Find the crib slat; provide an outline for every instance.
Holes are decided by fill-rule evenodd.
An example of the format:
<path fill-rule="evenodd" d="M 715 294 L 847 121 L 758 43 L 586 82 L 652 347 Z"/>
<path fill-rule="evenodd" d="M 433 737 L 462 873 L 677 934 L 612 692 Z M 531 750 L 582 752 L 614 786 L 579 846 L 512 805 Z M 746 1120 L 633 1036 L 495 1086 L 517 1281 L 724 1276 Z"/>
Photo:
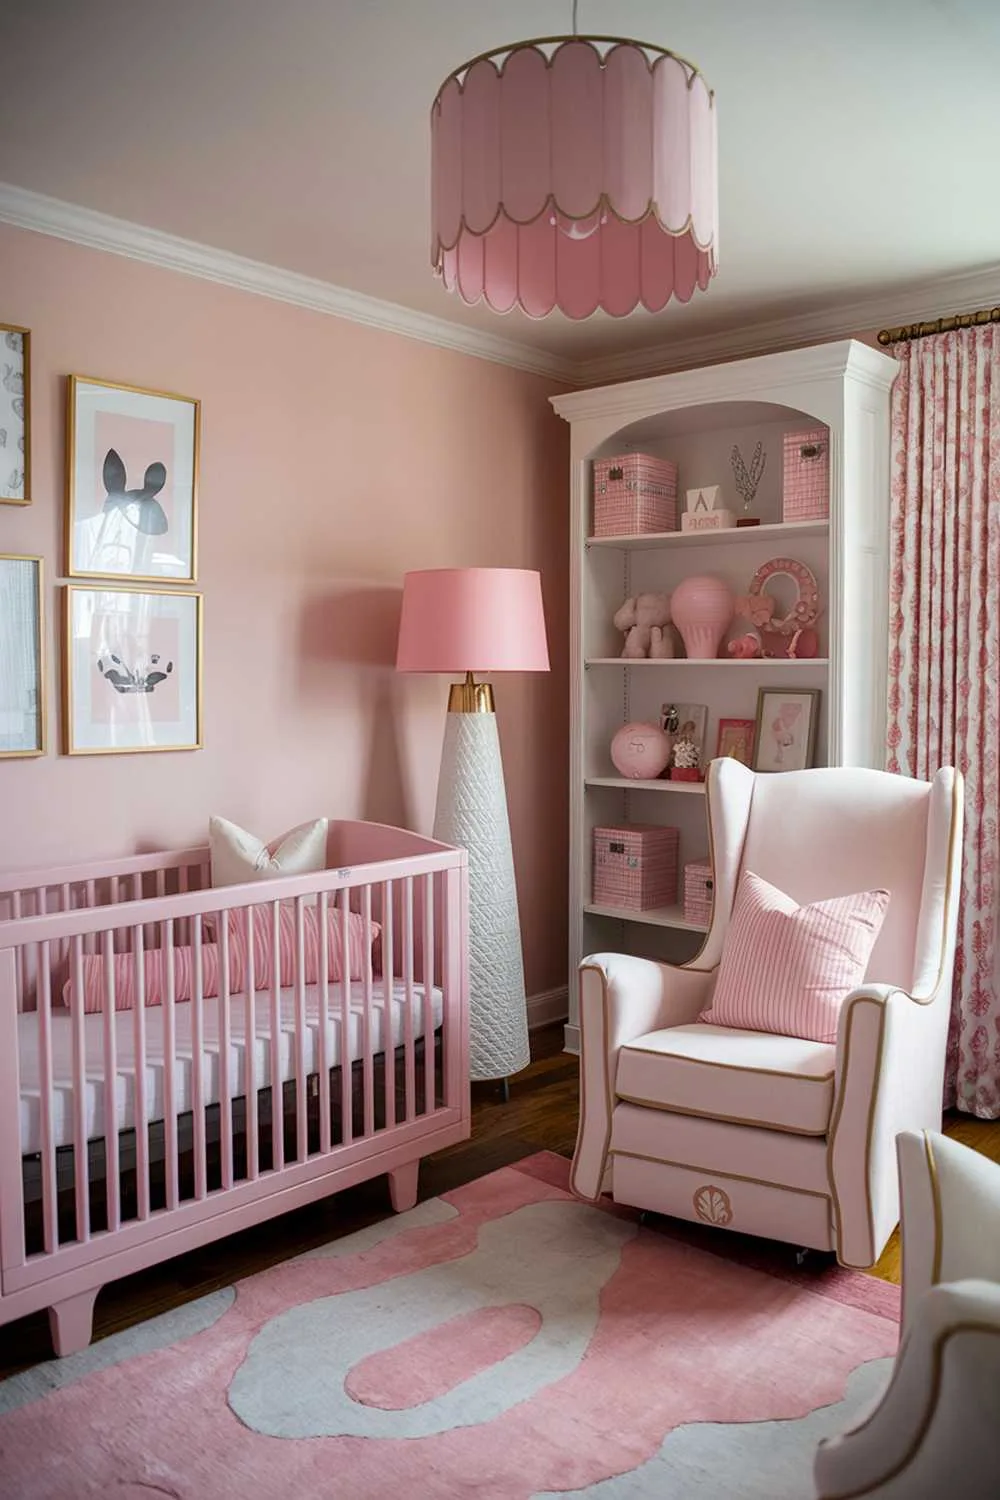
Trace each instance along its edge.
<path fill-rule="evenodd" d="M 149 1142 L 148 1107 L 146 1085 L 146 1053 L 145 941 L 144 927 L 136 926 L 132 931 L 134 984 L 135 999 L 133 1017 L 134 1072 L 133 1079 L 134 1103 L 134 1130 L 136 1149 L 137 1199 L 138 1216 L 140 1220 L 148 1219 L 150 1212 Z"/>
<path fill-rule="evenodd" d="M 421 1009 L 425 1070 L 425 1113 L 432 1114 L 435 1108 L 435 1040 L 433 988 L 434 984 L 434 920 L 435 914 L 434 891 L 434 874 L 425 874 L 421 879 L 423 894 L 423 921 L 422 996 Z"/>
<path fill-rule="evenodd" d="M 163 1090 L 165 1143 L 166 1205 L 168 1209 L 176 1208 L 179 1198 L 179 1173 L 177 1095 L 176 1011 L 175 1006 L 176 986 L 173 919 L 165 919 L 162 924 L 162 942 L 165 982 L 163 998 L 164 1052 L 164 1085 Z"/>
<path fill-rule="evenodd" d="M 219 1010 L 220 1143 L 222 1188 L 228 1189 L 233 1185 L 232 1081 L 231 1076 L 230 970 L 229 910 L 224 908 L 218 915 L 219 963 L 220 969 L 218 1006 Z"/>
<path fill-rule="evenodd" d="M 120 1227 L 120 1196 L 119 1151 L 117 1112 L 117 1067 L 116 994 L 114 960 L 115 930 L 106 930 L 102 935 L 104 983 L 103 1010 L 103 1094 L 107 1226 L 111 1233 Z"/>
<path fill-rule="evenodd" d="M 280 909 L 278 901 L 271 901 L 271 935 L 272 971 L 270 991 L 270 1061 L 272 1129 L 272 1162 L 274 1170 L 279 1171 L 284 1167 L 284 1121 L 281 1049 L 282 1045 L 280 949 Z"/>
<path fill-rule="evenodd" d="M 361 909 L 364 936 L 362 945 L 363 955 L 362 975 L 363 981 L 362 1044 L 363 1048 L 363 1106 L 364 1136 L 371 1137 L 375 1130 L 374 1088 L 373 1025 L 372 1005 L 373 1001 L 373 979 L 372 946 L 369 940 L 372 912 L 371 886 L 367 884 L 362 888 Z"/>
<path fill-rule="evenodd" d="M 329 1041 L 330 1018 L 329 1009 L 329 906 L 328 893 L 324 891 L 319 894 L 317 918 L 319 925 L 318 935 L 319 949 L 319 1042 L 318 1046 L 319 1074 L 320 1151 L 327 1154 L 331 1148 L 331 1088 L 330 1077 L 331 1063 Z"/>
<path fill-rule="evenodd" d="M 191 919 L 193 993 L 191 1004 L 191 1046 L 194 1171 L 195 1200 L 203 1200 L 207 1192 L 207 1158 L 204 1086 L 204 974 L 202 932 L 202 920 L 200 914 Z"/>
<path fill-rule="evenodd" d="M 295 1030 L 296 1126 L 297 1161 L 301 1163 L 306 1160 L 308 1153 L 308 1115 L 306 1047 L 305 952 L 304 919 L 304 898 L 298 896 L 295 900 Z"/>
<path fill-rule="evenodd" d="M 39 1061 L 43 1242 L 46 1253 L 51 1253 L 58 1241 L 56 1156 L 53 1129 L 53 1080 L 51 966 L 50 943 L 46 941 L 37 945 L 38 986 L 37 1007 L 37 1022 L 39 1029 Z"/>
<path fill-rule="evenodd" d="M 24 945 L 19 945 L 16 963 L 17 1006 L 18 1013 L 24 1009 L 24 998 L 27 987 L 27 955 Z M 11 892 L 11 916 L 15 921 L 24 915 L 22 903 L 22 893 L 19 889 Z"/>
<path fill-rule="evenodd" d="M 71 940 L 71 961 L 74 999 L 71 1014 L 73 1126 L 76 1237 L 79 1242 L 87 1242 L 90 1238 L 89 1186 L 86 1104 L 86 1068 L 83 999 L 84 993 L 83 968 L 83 938 L 77 934 Z"/>
<path fill-rule="evenodd" d="M 396 1009 L 394 1002 L 394 899 L 393 882 L 389 880 L 381 884 L 382 938 L 383 1044 L 385 1099 L 385 1127 L 391 1129 L 396 1123 L 395 1021 Z"/>
<path fill-rule="evenodd" d="M 404 1041 L 405 1119 L 410 1122 L 416 1115 L 415 1100 L 414 984 L 414 937 L 413 876 L 406 876 L 403 881 L 404 893 L 403 911 L 404 925 L 404 949 L 403 960 L 405 992 L 404 1008 Z"/>
<path fill-rule="evenodd" d="M 243 912 L 246 947 L 244 1019 L 243 1075 L 248 1179 L 255 1180 L 258 1176 L 258 1103 L 256 1073 L 256 1027 L 255 908 L 248 905 Z M 279 956 L 276 952 L 272 957 L 272 963 L 277 964 Z"/>
<path fill-rule="evenodd" d="M 442 1057 L 445 1102 L 448 1108 L 459 1109 L 468 1106 L 468 1007 L 465 1003 L 461 976 L 466 957 L 467 934 L 465 912 L 467 897 L 467 876 L 465 870 L 452 868 L 444 872 L 445 906 L 442 923 L 442 978 L 443 1000 Z"/>
<path fill-rule="evenodd" d="M 92 909 L 98 905 L 96 881 L 93 877 L 86 881 L 85 887 L 87 908 Z M 90 934 L 85 938 L 86 950 L 88 954 L 96 953 L 94 934 Z"/>
<path fill-rule="evenodd" d="M 339 893 L 338 904 L 341 961 L 340 1002 L 340 1065 L 341 1139 L 343 1144 L 349 1144 L 353 1139 L 353 1114 L 352 1103 L 353 1061 L 351 1039 L 351 995 L 349 929 L 349 890 L 343 887 Z"/>

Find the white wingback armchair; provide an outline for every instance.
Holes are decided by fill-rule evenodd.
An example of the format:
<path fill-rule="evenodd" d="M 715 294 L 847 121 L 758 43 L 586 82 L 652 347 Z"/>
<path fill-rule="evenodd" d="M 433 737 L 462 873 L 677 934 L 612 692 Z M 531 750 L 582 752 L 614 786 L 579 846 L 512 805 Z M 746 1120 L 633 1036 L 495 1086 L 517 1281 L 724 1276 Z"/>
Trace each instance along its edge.
<path fill-rule="evenodd" d="M 818 1491 L 824 1500 L 841 1500 L 862 1494 L 874 1500 L 936 1500 L 954 1492 L 966 1500 L 994 1500 L 1000 1489 L 997 1436 L 1000 1431 L 1000 1166 L 940 1134 L 905 1132 L 898 1139 L 903 1231 L 903 1334 L 891 1381 L 880 1403 L 851 1430 L 822 1444 L 814 1462 Z"/>
<path fill-rule="evenodd" d="M 843 1264 L 866 1268 L 877 1259 L 899 1216 L 894 1144 L 897 1132 L 939 1127 L 956 924 L 963 810 L 961 777 L 951 769 L 940 770 L 931 783 L 861 768 L 832 768 L 757 776 L 731 758 L 710 766 L 707 788 L 715 882 L 713 919 L 700 955 L 681 968 L 614 952 L 592 955 L 580 964 L 581 1116 L 571 1178 L 574 1192 L 590 1201 L 609 1191 L 617 1202 L 835 1252 Z M 874 888 L 888 888 L 892 897 L 862 985 L 844 1002 L 836 1045 L 697 1022 L 710 1001 L 740 872 L 751 870 L 802 904 Z"/>

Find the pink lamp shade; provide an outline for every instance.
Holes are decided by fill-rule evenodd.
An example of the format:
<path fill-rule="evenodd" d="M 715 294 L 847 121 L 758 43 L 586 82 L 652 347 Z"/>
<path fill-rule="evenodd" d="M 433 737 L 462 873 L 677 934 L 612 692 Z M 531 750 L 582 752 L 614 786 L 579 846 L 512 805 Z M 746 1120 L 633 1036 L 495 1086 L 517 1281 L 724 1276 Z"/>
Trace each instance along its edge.
<path fill-rule="evenodd" d="M 549 664 L 539 572 L 529 570 L 498 568 L 467 568 L 412 571 L 405 573 L 396 666 L 401 672 L 488 673 L 503 671 L 548 671 Z"/>
<path fill-rule="evenodd" d="M 695 66 L 654 45 L 611 37 L 545 38 L 494 51 L 462 66 L 443 83 L 432 108 L 432 263 L 446 286 L 470 304 L 484 299 L 493 311 L 505 313 L 518 306 L 530 317 L 542 318 L 557 308 L 570 319 L 585 319 L 599 309 L 613 316 L 627 316 L 638 304 L 655 313 L 673 296 L 684 303 L 716 274 L 718 247 L 716 108 L 712 92 Z"/>

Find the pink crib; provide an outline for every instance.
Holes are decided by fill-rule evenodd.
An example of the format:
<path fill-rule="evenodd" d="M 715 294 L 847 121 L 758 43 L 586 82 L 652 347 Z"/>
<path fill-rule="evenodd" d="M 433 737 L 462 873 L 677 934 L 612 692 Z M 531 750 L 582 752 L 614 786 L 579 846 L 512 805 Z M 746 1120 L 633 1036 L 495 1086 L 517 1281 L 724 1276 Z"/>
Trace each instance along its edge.
<path fill-rule="evenodd" d="M 66 1355 L 89 1343 L 95 1295 L 104 1283 L 386 1171 L 397 1212 L 415 1203 L 420 1158 L 469 1136 L 466 853 L 377 823 L 331 822 L 325 873 L 211 889 L 207 847 L 0 876 L 0 1325 L 46 1306 L 57 1354 Z"/>

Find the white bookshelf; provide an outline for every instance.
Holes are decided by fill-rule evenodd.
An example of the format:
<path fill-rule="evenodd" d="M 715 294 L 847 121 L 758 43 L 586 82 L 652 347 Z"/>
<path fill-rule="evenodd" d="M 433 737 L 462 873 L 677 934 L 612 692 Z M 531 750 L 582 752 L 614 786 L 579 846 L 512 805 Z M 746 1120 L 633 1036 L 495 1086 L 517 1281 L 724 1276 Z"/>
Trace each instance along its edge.
<path fill-rule="evenodd" d="M 571 425 L 570 1021 L 566 1045 L 578 1045 L 575 968 L 586 953 L 611 949 L 682 961 L 698 952 L 706 927 L 685 920 L 682 905 L 639 913 L 598 905 L 592 901 L 592 830 L 605 823 L 646 822 L 678 827 L 682 866 L 707 855 L 708 835 L 703 783 L 633 780 L 616 775 L 609 749 L 612 736 L 625 721 L 658 718 L 663 702 L 707 705 L 706 755 L 714 751 L 720 717 L 754 719 L 759 688 L 783 684 L 819 689 L 821 698 L 814 764 L 882 764 L 884 742 L 887 615 L 889 389 L 897 367 L 892 359 L 859 343 L 847 341 L 555 397 L 552 405 Z M 706 572 L 725 579 L 736 595 L 745 593 L 758 566 L 779 555 L 799 559 L 817 575 L 823 612 L 818 623 L 821 655 L 807 660 L 622 659 L 622 638 L 613 628 L 613 615 L 625 598 L 644 591 L 672 592 L 684 577 Z M 593 459 L 633 450 L 658 454 L 677 463 L 679 511 L 689 488 L 719 484 L 729 508 L 741 513 L 730 465 L 731 448 L 737 443 L 747 459 L 758 439 L 767 453 L 767 467 L 752 511 L 762 524 L 709 532 L 593 537 L 591 467 Z M 822 424 L 830 433 L 830 520 L 785 523 L 781 511 L 783 435 Z M 750 629 L 740 618 L 730 627 L 729 638 Z"/>

